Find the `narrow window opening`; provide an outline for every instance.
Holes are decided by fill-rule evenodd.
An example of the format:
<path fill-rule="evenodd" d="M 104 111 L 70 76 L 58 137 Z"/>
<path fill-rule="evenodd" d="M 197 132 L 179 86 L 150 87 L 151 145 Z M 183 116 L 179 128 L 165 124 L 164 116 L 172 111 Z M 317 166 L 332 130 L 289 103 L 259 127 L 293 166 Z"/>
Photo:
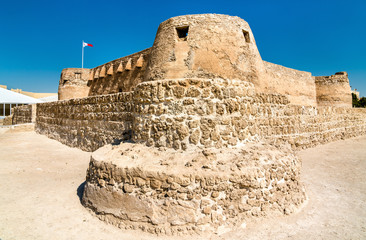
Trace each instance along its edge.
<path fill-rule="evenodd" d="M 183 26 L 185 27 L 177 27 L 176 29 L 178 37 L 179 40 L 183 41 L 187 41 L 189 27 L 187 26 Z"/>
<path fill-rule="evenodd" d="M 64 86 L 68 81 L 69 80 L 64 80 L 63 83 Z"/>
<path fill-rule="evenodd" d="M 92 82 L 92 80 L 88 80 L 87 85 L 89 88 L 91 86 Z"/>
<path fill-rule="evenodd" d="M 250 37 L 249 32 L 248 32 L 244 30 L 242 30 L 243 32 L 244 37 L 246 42 L 249 43 L 250 43 Z"/>
<path fill-rule="evenodd" d="M 117 91 L 122 92 L 122 88 L 118 88 L 120 89 Z"/>

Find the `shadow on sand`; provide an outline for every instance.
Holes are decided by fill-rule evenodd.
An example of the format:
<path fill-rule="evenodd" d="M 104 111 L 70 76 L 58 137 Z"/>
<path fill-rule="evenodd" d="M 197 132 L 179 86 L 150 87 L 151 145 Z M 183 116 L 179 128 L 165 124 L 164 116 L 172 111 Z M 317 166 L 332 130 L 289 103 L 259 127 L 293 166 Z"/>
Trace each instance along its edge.
<path fill-rule="evenodd" d="M 77 194 L 79 198 L 80 203 L 82 204 L 82 199 L 85 186 L 86 182 L 85 180 L 83 183 L 81 183 L 77 189 Z"/>

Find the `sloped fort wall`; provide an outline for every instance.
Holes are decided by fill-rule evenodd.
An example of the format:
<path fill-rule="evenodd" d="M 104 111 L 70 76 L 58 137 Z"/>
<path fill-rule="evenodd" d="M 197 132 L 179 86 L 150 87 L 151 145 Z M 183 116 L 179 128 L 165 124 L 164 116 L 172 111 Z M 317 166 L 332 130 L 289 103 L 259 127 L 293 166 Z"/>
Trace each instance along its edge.
<path fill-rule="evenodd" d="M 318 106 L 335 106 L 352 107 L 352 96 L 350 93 L 351 89 L 349 84 L 348 75 L 346 72 L 338 72 L 334 75 L 328 76 L 319 76 L 315 77 L 315 82 L 317 90 L 317 102 Z"/>
<path fill-rule="evenodd" d="M 252 84 L 238 80 L 208 79 L 192 79 L 163 80 L 140 83 L 133 92 L 98 96 L 47 103 L 37 104 L 37 119 L 36 130 L 67 145 L 80 148 L 84 150 L 92 151 L 106 144 L 119 140 L 127 139 L 150 146 L 165 147 L 184 150 L 192 146 L 214 147 L 218 148 L 239 145 L 247 141 L 252 141 L 260 138 L 288 142 L 297 148 L 314 146 L 318 144 L 358 135 L 365 134 L 366 124 L 366 109 L 355 109 L 344 107 L 319 107 L 292 105 L 285 95 L 256 93 Z"/>

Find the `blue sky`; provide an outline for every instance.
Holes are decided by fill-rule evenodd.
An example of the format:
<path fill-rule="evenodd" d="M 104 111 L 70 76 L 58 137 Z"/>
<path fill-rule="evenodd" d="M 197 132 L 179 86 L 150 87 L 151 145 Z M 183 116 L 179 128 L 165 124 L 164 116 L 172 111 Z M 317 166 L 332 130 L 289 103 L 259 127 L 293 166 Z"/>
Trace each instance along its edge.
<path fill-rule="evenodd" d="M 118 1 L 114 0 L 94 1 L 85 0 L 43 1 L 8 1 L 0 0 L 0 83 L 12 88 L 20 88 L 26 91 L 45 92 L 57 92 L 59 78 L 62 68 L 81 67 L 81 40 L 94 44 L 94 48 L 86 48 L 84 67 L 91 68 L 120 57 L 125 56 L 152 46 L 159 23 L 173 16 L 203 13 L 218 13 L 239 16 L 250 24 L 263 60 L 300 70 L 309 71 L 315 76 L 330 75 L 340 71 L 348 71 L 352 88 L 356 88 L 366 97 L 366 0 L 332 1 L 313 0 L 303 1 L 269 1 L 263 0 L 253 1 L 212 1 Z"/>

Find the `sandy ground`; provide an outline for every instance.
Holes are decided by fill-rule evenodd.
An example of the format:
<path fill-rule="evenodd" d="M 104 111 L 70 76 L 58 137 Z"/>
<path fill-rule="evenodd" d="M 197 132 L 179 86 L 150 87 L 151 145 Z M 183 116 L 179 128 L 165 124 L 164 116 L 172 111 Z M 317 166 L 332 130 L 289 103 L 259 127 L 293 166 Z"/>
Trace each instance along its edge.
<path fill-rule="evenodd" d="M 99 220 L 80 204 L 80 190 L 85 179 L 85 173 L 88 165 L 90 154 L 77 149 L 70 148 L 46 137 L 32 132 L 7 132 L 5 128 L 0 128 L 0 240 L 24 239 L 158 239 L 274 239 L 366 239 L 366 136 L 337 142 L 298 152 L 303 161 L 302 179 L 306 186 L 309 199 L 307 203 L 298 213 L 283 217 L 258 219 L 254 222 L 249 223 L 245 229 L 238 229 L 220 236 L 214 234 L 197 236 L 171 237 L 156 236 L 132 230 L 128 231 L 119 229 Z"/>

